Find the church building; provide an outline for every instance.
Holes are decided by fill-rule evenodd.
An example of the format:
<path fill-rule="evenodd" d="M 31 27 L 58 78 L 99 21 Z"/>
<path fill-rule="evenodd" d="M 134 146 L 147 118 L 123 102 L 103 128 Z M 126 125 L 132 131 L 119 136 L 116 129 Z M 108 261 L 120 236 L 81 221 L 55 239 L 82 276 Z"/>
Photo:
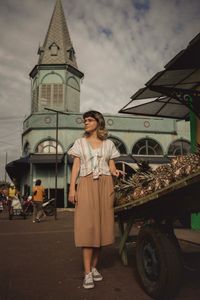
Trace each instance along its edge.
<path fill-rule="evenodd" d="M 11 178 L 19 187 L 22 194 L 29 193 L 36 179 L 40 178 L 46 189 L 46 194 L 48 198 L 55 197 L 55 164 L 57 169 L 56 179 L 57 183 L 57 207 L 68 207 L 67 195 L 69 186 L 71 162 L 67 152 L 77 138 L 82 136 L 83 130 L 82 114 L 80 111 L 80 104 L 81 84 L 84 84 L 84 74 L 78 67 L 75 54 L 75 50 L 69 33 L 62 5 L 61 0 L 57 0 L 43 44 L 38 50 L 39 59 L 37 64 L 35 65 L 30 73 L 31 85 L 31 111 L 29 116 L 24 120 L 22 138 L 22 156 L 17 160 L 9 163 L 6 167 L 7 172 Z M 165 163 L 169 157 L 175 155 L 190 152 L 190 139 L 189 122 L 182 121 L 178 122 L 170 119 L 134 117 L 117 114 L 115 115 L 105 114 L 106 127 L 109 131 L 109 138 L 113 141 L 120 152 L 121 156 L 118 160 L 130 162 L 132 156 L 136 159 L 146 159 L 153 164 Z"/>

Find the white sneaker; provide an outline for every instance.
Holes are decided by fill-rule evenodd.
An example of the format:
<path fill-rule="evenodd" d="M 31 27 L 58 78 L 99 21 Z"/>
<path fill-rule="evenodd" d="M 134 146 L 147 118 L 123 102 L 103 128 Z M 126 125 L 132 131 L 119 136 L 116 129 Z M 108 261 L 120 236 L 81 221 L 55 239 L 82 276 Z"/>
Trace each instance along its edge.
<path fill-rule="evenodd" d="M 92 272 L 93 280 L 96 281 L 100 281 L 104 278 L 103 277 L 98 271 L 96 268 L 92 268 Z"/>
<path fill-rule="evenodd" d="M 86 289 L 90 289 L 94 288 L 94 283 L 92 273 L 91 271 L 90 273 L 86 274 L 84 278 L 83 285 L 84 288 Z"/>

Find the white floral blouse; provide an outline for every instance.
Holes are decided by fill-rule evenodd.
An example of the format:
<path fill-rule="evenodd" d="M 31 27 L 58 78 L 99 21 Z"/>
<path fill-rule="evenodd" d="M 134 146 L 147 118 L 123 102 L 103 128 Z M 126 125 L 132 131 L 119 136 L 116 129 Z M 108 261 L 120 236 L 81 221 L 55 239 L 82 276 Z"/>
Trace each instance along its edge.
<path fill-rule="evenodd" d="M 80 171 L 79 176 L 86 176 L 92 173 L 93 173 L 93 177 L 94 179 L 99 177 L 100 174 L 109 175 L 111 174 L 109 169 L 108 162 L 111 159 L 113 159 L 120 156 L 120 154 L 112 141 L 108 139 L 103 141 L 101 147 L 97 148 L 98 149 L 93 149 L 90 144 L 86 139 L 87 138 L 80 138 L 75 141 L 75 142 L 73 146 L 69 149 L 68 154 L 72 156 L 79 157 L 81 165 L 80 166 Z"/>

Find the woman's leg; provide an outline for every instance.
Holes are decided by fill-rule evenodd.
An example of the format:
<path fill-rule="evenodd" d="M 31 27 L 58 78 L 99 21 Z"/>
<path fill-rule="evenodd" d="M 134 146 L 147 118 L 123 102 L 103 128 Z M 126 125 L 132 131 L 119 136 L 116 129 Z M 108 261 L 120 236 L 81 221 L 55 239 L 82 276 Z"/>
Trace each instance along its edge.
<path fill-rule="evenodd" d="M 101 248 L 93 248 L 92 265 L 91 263 L 91 267 L 93 268 L 96 268 L 99 260 Z"/>
<path fill-rule="evenodd" d="M 82 248 L 83 254 L 83 261 L 85 274 L 87 274 L 91 272 L 91 268 L 93 253 L 93 248 L 84 247 Z"/>

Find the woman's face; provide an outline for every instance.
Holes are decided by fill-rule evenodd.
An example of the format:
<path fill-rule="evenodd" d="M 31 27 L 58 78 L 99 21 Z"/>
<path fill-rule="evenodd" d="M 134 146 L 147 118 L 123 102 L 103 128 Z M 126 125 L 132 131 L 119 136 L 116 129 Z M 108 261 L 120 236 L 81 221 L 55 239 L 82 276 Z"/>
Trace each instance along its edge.
<path fill-rule="evenodd" d="M 97 130 L 98 124 L 98 122 L 92 117 L 88 117 L 84 119 L 84 128 L 85 132 L 90 133 L 91 133 Z"/>

